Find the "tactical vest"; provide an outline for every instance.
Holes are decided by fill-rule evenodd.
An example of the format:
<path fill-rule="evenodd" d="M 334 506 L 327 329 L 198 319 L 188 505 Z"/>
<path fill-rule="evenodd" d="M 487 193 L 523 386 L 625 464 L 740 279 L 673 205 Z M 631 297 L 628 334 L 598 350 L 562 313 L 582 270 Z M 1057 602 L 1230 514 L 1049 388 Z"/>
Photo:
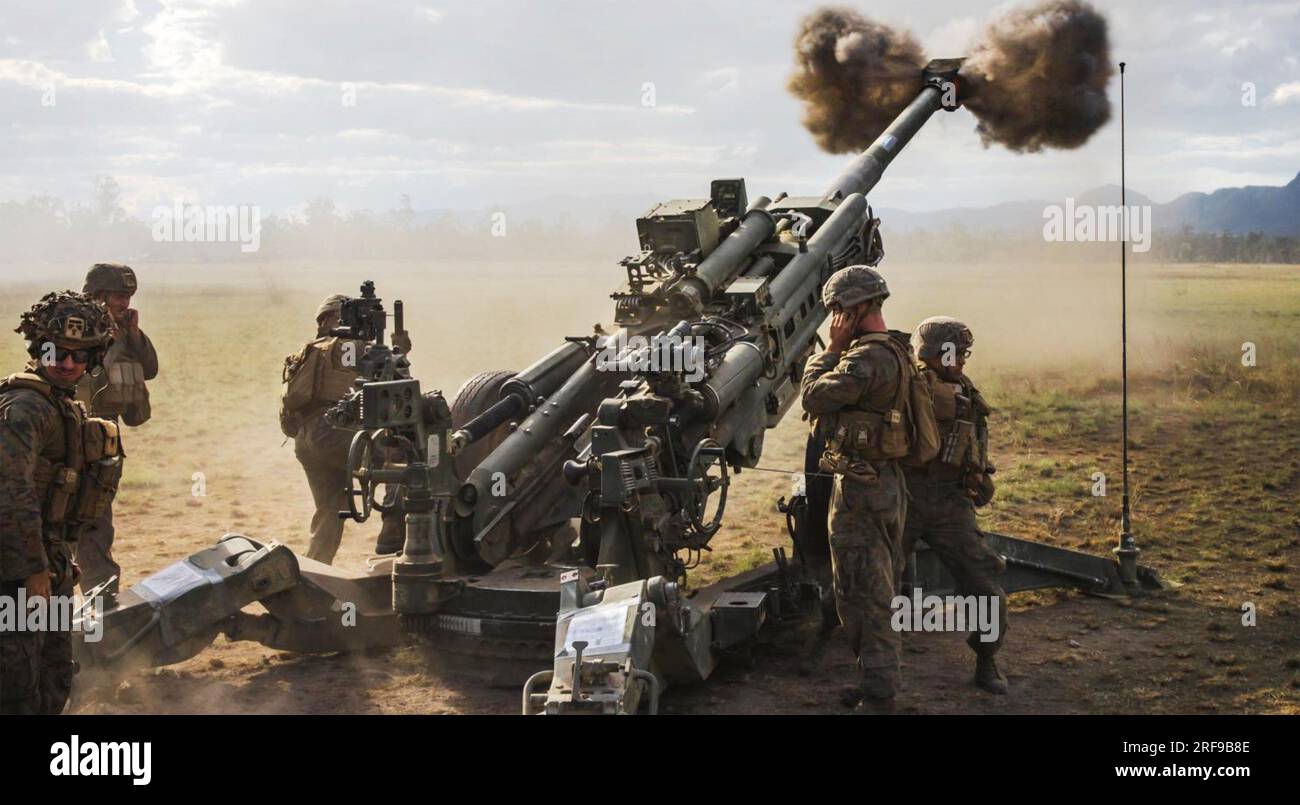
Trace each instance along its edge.
<path fill-rule="evenodd" d="M 870 333 L 859 338 L 855 343 L 870 342 L 884 344 L 898 362 L 899 378 L 887 407 L 871 405 L 868 401 L 860 400 L 858 406 L 838 412 L 827 439 L 827 450 L 822 462 L 822 469 L 833 472 L 870 476 L 876 474 L 870 464 L 902 460 L 912 463 L 923 463 L 930 460 L 938 450 L 938 436 L 934 429 L 932 407 L 927 387 L 920 382 L 917 367 L 903 346 L 887 333 Z"/>
<path fill-rule="evenodd" d="M 930 480 L 962 480 L 968 472 L 984 473 L 988 465 L 987 430 L 987 417 L 992 411 L 979 392 L 964 375 L 959 383 L 942 380 L 934 371 L 926 370 L 923 375 L 930 385 L 935 416 L 942 442 L 942 447 L 936 459 L 926 467 Z"/>
<path fill-rule="evenodd" d="M 364 342 L 327 336 L 309 342 L 298 354 L 286 357 L 282 377 L 286 387 L 282 397 L 282 415 L 299 416 L 334 405 L 351 390 L 358 375 L 356 364 L 365 348 Z M 351 351 L 351 366 L 345 363 L 348 351 Z"/>
<path fill-rule="evenodd" d="M 0 393 L 17 388 L 30 389 L 39 393 L 59 412 L 65 444 L 62 460 L 56 463 L 43 456 L 37 456 L 34 475 L 37 497 L 42 503 L 42 516 L 45 526 L 54 526 L 70 539 L 75 539 L 74 527 L 99 520 L 108 511 L 120 483 L 124 454 L 121 447 L 117 423 L 105 419 L 87 416 L 82 405 L 59 393 L 41 375 L 26 372 L 11 375 L 0 382 Z"/>

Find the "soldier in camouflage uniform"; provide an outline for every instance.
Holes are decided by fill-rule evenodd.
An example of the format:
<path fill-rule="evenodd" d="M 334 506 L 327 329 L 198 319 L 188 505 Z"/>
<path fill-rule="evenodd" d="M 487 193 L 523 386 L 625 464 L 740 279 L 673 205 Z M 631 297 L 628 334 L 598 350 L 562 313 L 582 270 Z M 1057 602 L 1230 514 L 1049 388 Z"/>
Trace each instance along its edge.
<path fill-rule="evenodd" d="M 99 365 L 112 340 L 110 315 L 103 305 L 84 295 L 67 291 L 48 294 L 23 315 L 16 331 L 24 336 L 32 359 L 25 371 L 0 381 L 0 594 L 16 601 L 20 591 L 29 599 L 57 596 L 70 601 L 79 573 L 74 554 L 78 533 L 86 524 L 96 521 L 111 503 L 122 469 L 116 422 L 88 417 L 83 406 L 73 399 L 77 382 L 88 369 Z M 75 672 L 70 631 L 50 628 L 44 631 L 0 630 L 0 713 L 58 713 L 64 708 Z"/>
<path fill-rule="evenodd" d="M 942 443 L 940 454 L 923 467 L 904 467 L 911 500 L 905 532 L 905 549 L 909 555 L 919 539 L 931 548 L 954 577 L 958 594 L 998 598 L 999 626 L 996 640 L 984 642 L 975 631 L 967 639 L 977 658 L 974 682 L 980 687 L 996 694 L 1007 694 L 1009 685 L 993 659 L 1007 630 L 1007 599 L 999 580 L 1006 566 L 1004 560 L 988 545 L 976 522 L 975 507 L 987 504 L 993 495 L 992 466 L 987 457 L 987 417 L 992 410 L 963 370 L 973 344 L 973 334 L 965 324 L 945 315 L 923 320 L 916 332 L 923 379 L 929 384 Z"/>
<path fill-rule="evenodd" d="M 326 298 L 317 309 L 317 339 L 307 343 L 297 355 L 287 357 L 283 376 L 287 387 L 281 401 L 280 418 L 282 432 L 294 439 L 295 455 L 305 471 L 316 509 L 311 522 L 311 539 L 306 556 L 329 565 L 340 547 L 344 524 L 338 512 L 347 510 L 350 480 L 346 469 L 348 453 L 355 431 L 335 428 L 322 416 L 349 391 L 358 375 L 357 364 L 366 347 L 366 342 L 329 335 L 339 327 L 342 305 L 349 297 L 337 294 Z M 383 527 L 376 546 L 376 553 L 387 554 L 399 552 L 404 542 L 403 515 L 398 508 L 383 512 Z M 394 333 L 393 344 L 405 352 L 411 348 L 404 334 Z"/>
<path fill-rule="evenodd" d="M 158 357 L 151 340 L 139 327 L 139 312 L 129 306 L 138 286 L 135 274 L 129 266 L 100 262 L 89 269 L 82 292 L 105 304 L 113 322 L 115 338 L 100 367 L 83 375 L 77 386 L 77 399 L 83 401 L 92 415 L 135 427 L 144 424 L 151 416 L 147 381 L 155 379 L 158 371 Z M 118 591 L 121 571 L 112 554 L 115 531 L 110 507 L 103 519 L 84 529 L 79 540 L 78 561 L 83 573 L 81 586 L 84 593 L 105 581 L 114 579 L 104 593 L 108 602 L 114 600 Z"/>
<path fill-rule="evenodd" d="M 880 309 L 889 292 L 883 277 L 869 266 L 850 266 L 831 275 L 823 290 L 823 302 L 833 315 L 828 349 L 808 359 L 802 379 L 802 403 L 828 444 L 820 468 L 835 475 L 829 527 L 834 589 L 839 618 L 844 625 L 859 668 L 861 710 L 876 713 L 892 713 L 898 684 L 901 635 L 891 627 L 892 603 L 900 584 L 906 556 L 902 541 L 908 499 L 898 460 L 911 449 L 908 433 L 912 425 L 900 409 L 910 393 L 916 371 L 906 333 L 887 329 Z"/>

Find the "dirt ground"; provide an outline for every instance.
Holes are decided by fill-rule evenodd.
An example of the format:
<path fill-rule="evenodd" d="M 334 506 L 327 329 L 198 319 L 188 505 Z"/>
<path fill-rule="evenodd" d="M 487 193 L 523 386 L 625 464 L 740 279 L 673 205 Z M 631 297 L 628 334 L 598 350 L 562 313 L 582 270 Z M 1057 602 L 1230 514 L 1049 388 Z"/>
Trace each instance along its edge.
<path fill-rule="evenodd" d="M 1296 596 L 1300 543 L 1300 380 L 1300 268 L 1150 266 L 1134 282 L 1133 435 L 1134 527 L 1148 563 L 1177 587 L 1150 598 L 1113 601 L 1062 591 L 1017 594 L 1001 662 L 1013 688 L 1006 698 L 981 693 L 968 684 L 973 662 L 960 634 L 906 634 L 900 711 L 919 713 L 1300 713 L 1300 624 Z M 478 370 L 520 367 L 567 335 L 584 334 L 609 316 L 608 291 L 618 279 L 611 266 L 282 266 L 139 267 L 141 324 L 158 345 L 163 371 L 152 387 L 155 419 L 125 435 L 128 471 L 116 508 L 119 557 L 127 586 L 233 531 L 305 549 L 311 508 L 305 480 L 275 422 L 281 359 L 312 335 L 311 313 L 320 297 L 373 277 L 382 296 L 406 300 L 415 375 L 449 393 Z M 1109 275 L 1080 276 L 1078 266 L 934 266 L 902 263 L 887 313 L 893 326 L 906 328 L 940 311 L 967 319 L 978 338 L 969 371 L 999 411 L 991 426 L 1000 496 L 981 521 L 991 530 L 1106 555 L 1118 534 L 1119 492 L 1117 286 Z M 207 651 L 176 666 L 138 671 L 78 693 L 76 713 L 517 713 L 519 689 L 479 670 L 464 670 L 418 646 L 356 655 L 298 656 L 219 638 Z M 843 713 L 837 691 L 852 680 L 852 657 L 838 632 L 815 663 L 802 656 L 808 624 L 773 627 L 745 656 L 730 657 L 707 684 L 669 689 L 663 709 L 678 713 Z M 774 500 L 789 493 L 789 471 L 799 465 L 803 425 L 792 415 L 769 436 L 762 472 L 745 472 L 733 486 L 727 521 L 697 582 L 706 582 L 766 562 L 772 546 L 788 544 Z M 348 527 L 336 565 L 359 569 L 373 547 L 378 523 Z M 0 318 L 10 320 L 40 289 L 28 283 L 7 282 Z M 1241 366 L 1242 344 L 1257 344 L 1258 366 Z M 6 343 L 0 358 L 17 367 L 21 344 Z M 1092 495 L 1097 471 L 1107 474 L 1108 495 Z M 1243 625 L 1243 609 L 1253 611 L 1256 625 Z M 74 271 L 60 285 L 80 284 Z"/>

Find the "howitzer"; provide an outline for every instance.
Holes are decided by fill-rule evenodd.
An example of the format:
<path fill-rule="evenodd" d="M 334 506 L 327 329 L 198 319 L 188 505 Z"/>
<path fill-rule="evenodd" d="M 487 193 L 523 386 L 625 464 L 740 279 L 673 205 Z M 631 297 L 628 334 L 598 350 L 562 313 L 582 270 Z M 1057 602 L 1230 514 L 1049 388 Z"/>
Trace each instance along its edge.
<path fill-rule="evenodd" d="M 920 92 L 868 149 L 854 159 L 821 196 L 748 199 L 743 179 L 714 180 L 709 198 L 660 203 L 637 221 L 640 252 L 622 261 L 627 283 L 614 293 L 614 331 L 571 337 L 522 372 L 488 371 L 467 380 L 451 402 L 404 373 L 370 373 L 342 406 L 359 429 L 349 461 L 354 517 L 367 517 L 377 483 L 396 485 L 405 515 L 405 546 L 391 562 L 391 604 L 404 630 L 451 649 L 486 656 L 549 660 L 553 667 L 530 677 L 523 691 L 524 712 L 636 712 L 645 704 L 653 711 L 664 684 L 708 678 L 723 652 L 754 635 L 764 623 L 827 601 L 826 580 L 804 569 L 826 558 L 826 489 L 808 478 L 808 493 L 783 506 L 796 547 L 793 563 L 777 548 L 773 564 L 691 591 L 687 577 L 722 526 L 731 475 L 759 464 L 766 430 L 780 422 L 798 397 L 801 371 L 826 317 L 820 290 L 831 273 L 849 264 L 878 264 L 884 253 L 878 221 L 866 199 L 892 161 L 936 111 L 960 105 L 959 60 L 937 60 L 926 66 Z M 1105 595 L 1123 591 L 1113 561 L 991 534 L 988 539 L 1008 561 L 1007 591 L 1068 584 Z M 320 592 L 346 588 L 308 564 L 285 568 L 275 576 L 279 606 L 249 636 L 272 634 L 281 644 L 316 621 L 292 622 L 276 612 L 323 611 Z M 952 590 L 952 579 L 922 547 L 913 571 L 928 593 Z M 276 550 L 240 538 L 250 572 Z M 305 584 L 317 598 L 292 607 L 283 602 Z M 380 340 L 369 364 L 392 367 Z M 373 573 L 347 583 L 373 591 Z M 320 626 L 320 645 L 334 638 L 334 631 Z"/>
<path fill-rule="evenodd" d="M 439 392 L 424 393 L 410 376 L 368 374 L 335 413 L 334 422 L 359 427 L 350 458 L 352 517 L 367 516 L 377 483 L 397 484 L 406 519 L 406 545 L 392 564 L 393 606 L 408 631 L 454 645 L 468 637 L 488 652 L 554 659 L 545 709 L 635 712 L 642 698 L 671 680 L 703 679 L 713 670 L 719 651 L 748 637 L 766 620 L 810 592 L 777 552 L 780 571 L 733 579 L 687 595 L 687 576 L 722 525 L 730 475 L 759 463 L 766 429 L 776 426 L 797 398 L 801 371 L 826 316 L 819 290 L 831 273 L 851 263 L 875 264 L 884 256 L 878 222 L 865 198 L 885 169 L 933 113 L 943 107 L 960 61 L 929 64 L 923 89 L 887 130 L 818 197 L 759 197 L 750 204 L 743 179 L 715 180 L 708 198 L 660 203 L 637 221 L 640 252 L 621 261 L 628 281 L 615 294 L 614 332 L 570 338 L 520 373 L 490 372 L 468 381 L 450 406 Z M 383 320 L 374 301 L 363 308 Z"/>

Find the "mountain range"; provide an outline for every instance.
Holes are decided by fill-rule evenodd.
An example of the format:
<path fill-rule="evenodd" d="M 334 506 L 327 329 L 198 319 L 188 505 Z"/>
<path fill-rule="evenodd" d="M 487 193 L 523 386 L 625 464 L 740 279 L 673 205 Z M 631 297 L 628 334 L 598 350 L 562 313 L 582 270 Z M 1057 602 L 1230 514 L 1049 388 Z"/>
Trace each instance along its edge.
<path fill-rule="evenodd" d="M 1128 205 L 1151 205 L 1154 230 L 1180 230 L 1186 227 L 1198 232 L 1243 234 L 1257 231 L 1269 235 L 1300 236 L 1300 177 L 1300 173 L 1285 186 L 1253 186 L 1218 189 L 1211 193 L 1190 192 L 1165 203 L 1155 203 L 1148 197 L 1131 189 L 1126 193 Z M 991 231 L 1011 234 L 1041 231 L 1044 223 L 1044 209 L 1051 204 L 1064 206 L 1065 199 L 1007 202 L 983 208 L 954 208 L 925 212 L 878 208 L 876 213 L 888 228 L 897 231 L 940 229 L 955 223 L 971 231 Z M 1087 205 L 1117 205 L 1121 202 L 1119 185 L 1105 185 L 1074 196 L 1075 208 Z"/>

